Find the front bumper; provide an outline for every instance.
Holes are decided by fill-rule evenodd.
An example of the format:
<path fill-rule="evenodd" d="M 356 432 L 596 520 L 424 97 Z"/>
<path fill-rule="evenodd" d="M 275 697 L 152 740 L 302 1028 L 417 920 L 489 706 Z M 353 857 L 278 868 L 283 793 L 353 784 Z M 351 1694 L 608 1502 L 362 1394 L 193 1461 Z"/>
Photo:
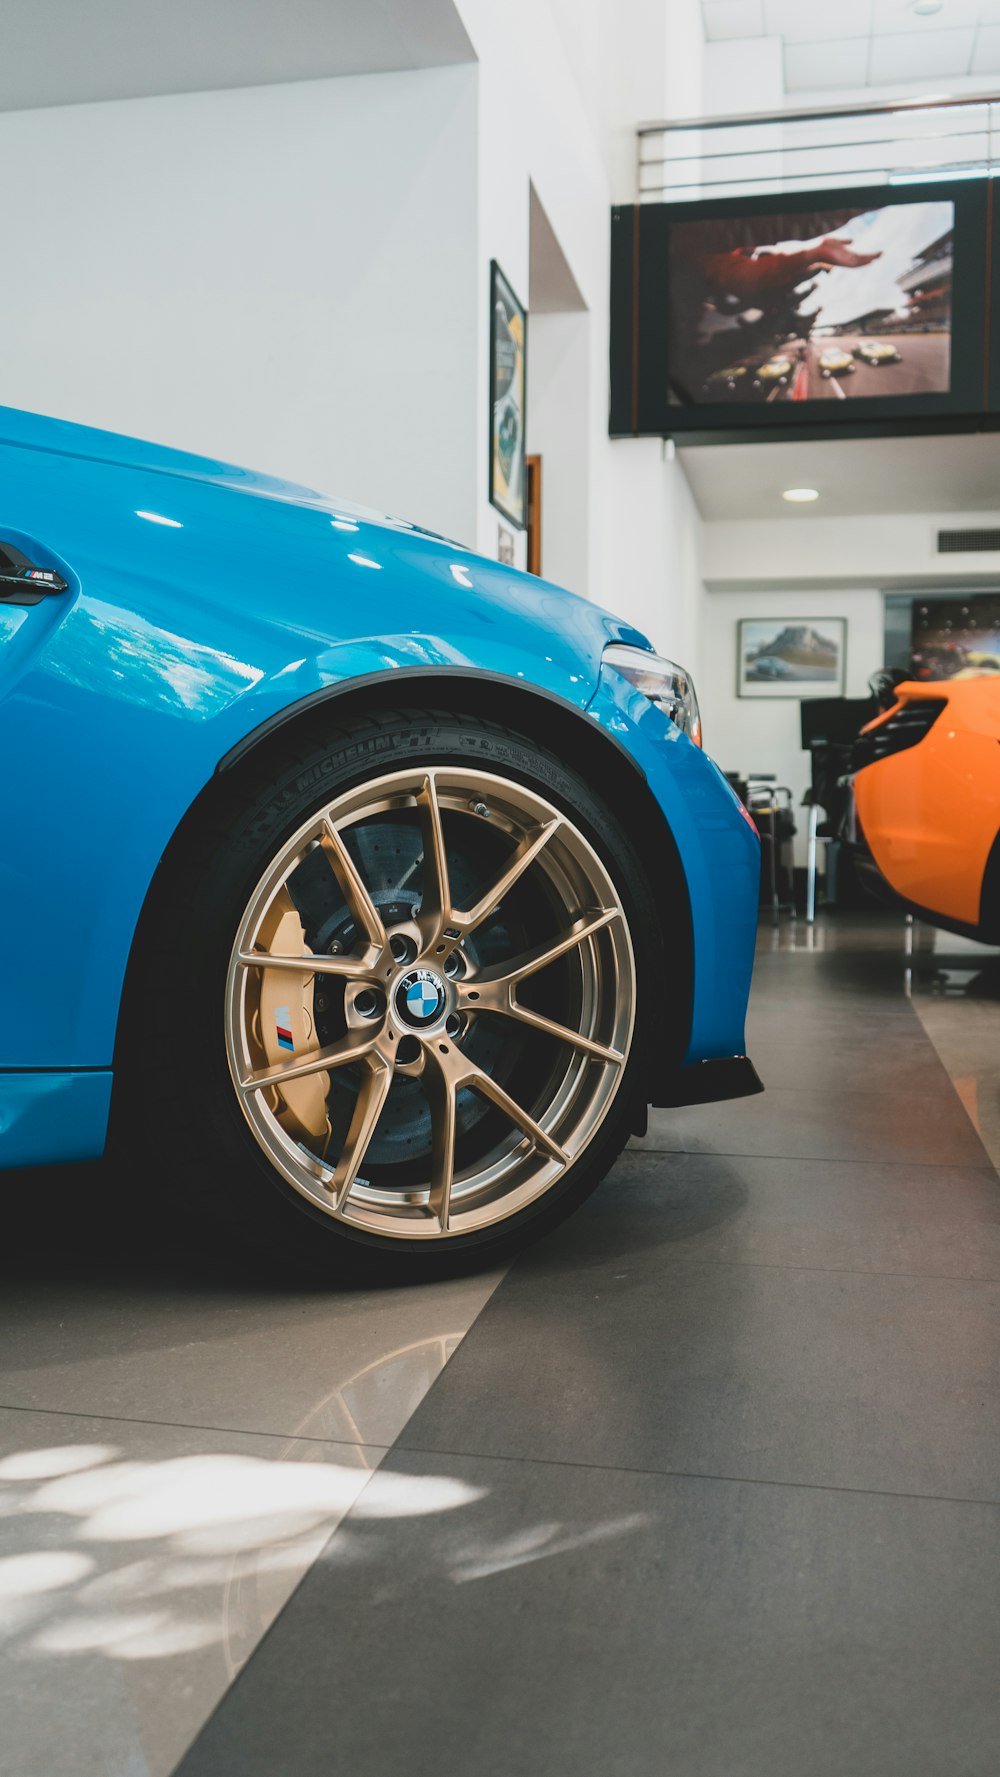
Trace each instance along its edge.
<path fill-rule="evenodd" d="M 686 1066 L 676 1078 L 674 1089 L 657 1100 L 657 1108 L 670 1108 L 735 1099 L 763 1093 L 765 1088 L 750 1058 L 744 1055 L 706 1060 Z"/>
<path fill-rule="evenodd" d="M 605 667 L 587 712 L 628 750 L 658 804 L 677 848 L 689 905 L 693 966 L 686 1048 L 681 1063 L 651 1082 L 651 1103 L 663 1105 L 739 1096 L 763 1089 L 745 1053 L 745 1021 L 756 943 L 760 872 L 760 841 L 738 798 L 714 762 L 623 677 Z M 723 1064 L 702 1075 L 699 1068 L 705 1063 Z M 672 984 L 666 980 L 662 990 L 668 1000 Z"/>

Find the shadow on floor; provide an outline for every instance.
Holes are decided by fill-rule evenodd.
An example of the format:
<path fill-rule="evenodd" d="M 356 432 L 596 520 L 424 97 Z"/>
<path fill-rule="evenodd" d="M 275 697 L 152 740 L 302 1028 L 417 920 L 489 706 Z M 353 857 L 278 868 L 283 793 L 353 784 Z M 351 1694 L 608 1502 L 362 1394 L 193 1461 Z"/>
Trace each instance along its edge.
<path fill-rule="evenodd" d="M 162 1205 L 155 1216 L 142 1194 L 147 1187 L 119 1165 L 104 1161 L 90 1165 L 29 1169 L 7 1174 L 0 1200 L 0 1287 L 26 1283 L 135 1287 L 172 1293 L 202 1291 L 208 1286 L 243 1294 L 249 1291 L 315 1293 L 319 1286 L 343 1295 L 378 1287 L 378 1279 L 359 1276 L 357 1283 L 318 1281 L 272 1253 L 259 1253 L 228 1239 L 210 1220 L 198 1221 L 181 1205 Z M 651 1230 L 646 1216 L 633 1217 L 630 1186 L 656 1184 L 655 1245 L 670 1248 L 735 1216 L 748 1195 L 736 1169 L 722 1158 L 679 1154 L 645 1154 L 626 1150 L 590 1201 L 538 1244 L 539 1262 L 589 1264 L 596 1224 L 602 1262 L 649 1245 Z M 158 1201 L 165 1187 L 155 1186 Z"/>
<path fill-rule="evenodd" d="M 317 1280 L 277 1254 L 259 1253 L 228 1236 L 207 1218 L 198 1220 L 178 1203 L 164 1202 L 166 1185 L 139 1160 L 132 1167 L 106 1159 L 93 1164 L 25 1169 L 5 1174 L 0 1199 L 0 1284 L 24 1283 L 140 1287 L 172 1293 L 203 1290 L 207 1285 L 239 1292 L 316 1292 Z M 350 1294 L 352 1285 L 324 1280 L 323 1287 Z M 368 1278 L 361 1287 L 372 1289 Z"/>

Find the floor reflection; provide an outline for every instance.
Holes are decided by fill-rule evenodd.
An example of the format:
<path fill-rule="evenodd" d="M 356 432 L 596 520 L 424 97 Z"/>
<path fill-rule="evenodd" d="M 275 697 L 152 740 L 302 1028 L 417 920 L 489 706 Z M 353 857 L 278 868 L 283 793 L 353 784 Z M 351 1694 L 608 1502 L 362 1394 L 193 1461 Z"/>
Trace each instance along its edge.
<path fill-rule="evenodd" d="M 481 1497 L 481 1490 L 444 1475 L 390 1473 L 368 1502 L 365 1490 L 382 1451 L 301 1442 L 268 1449 L 264 1440 L 244 1439 L 235 1447 L 122 1422 L 104 1444 L 84 1440 L 96 1427 L 80 1425 L 73 1442 L 69 1420 L 0 1412 L 0 1711 L 4 1724 L 5 1768 L 55 1777 L 72 1770 L 138 1772 L 165 1777 L 349 1509 L 357 1522 L 448 1513 Z M 34 1440 L 52 1430 L 68 1441 L 42 1447 Z"/>
<path fill-rule="evenodd" d="M 1000 952 L 938 931 L 933 946 L 922 955 L 914 974 L 913 1005 L 994 1165 L 1000 1170 Z"/>
<path fill-rule="evenodd" d="M 442 1370 L 499 1281 L 497 1272 L 423 1288 L 317 1288 L 230 1247 L 219 1235 L 166 1215 L 153 1226 L 129 1179 L 106 1166 L 9 1174 L 0 1211 L 0 1707 L 4 1769 L 61 1777 L 84 1770 L 130 1777 L 166 1777 L 349 1509 L 364 1515 L 360 1499 L 385 1453 Z M 395 1477 L 372 1500 L 372 1513 L 401 1515 L 452 1510 L 468 1493 L 447 1479 Z"/>
<path fill-rule="evenodd" d="M 849 995 L 854 991 L 883 993 L 887 1001 L 909 999 L 995 1166 L 1000 1170 L 1000 950 L 935 928 L 899 912 L 873 910 L 869 913 L 820 914 L 812 927 L 803 920 L 786 920 L 778 927 L 762 925 L 758 939 L 758 969 L 765 975 L 771 960 L 797 953 L 813 958 L 825 984 Z"/>

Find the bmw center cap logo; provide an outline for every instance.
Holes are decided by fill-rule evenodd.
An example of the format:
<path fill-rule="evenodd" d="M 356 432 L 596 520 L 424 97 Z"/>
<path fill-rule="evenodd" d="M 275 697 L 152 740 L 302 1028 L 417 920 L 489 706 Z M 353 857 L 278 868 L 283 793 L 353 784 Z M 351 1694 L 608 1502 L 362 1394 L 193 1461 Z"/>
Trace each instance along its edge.
<path fill-rule="evenodd" d="M 395 997 L 397 1012 L 411 1025 L 426 1026 L 438 1017 L 445 1003 L 445 988 L 439 977 L 431 970 L 420 968 L 408 972 L 401 981 Z"/>

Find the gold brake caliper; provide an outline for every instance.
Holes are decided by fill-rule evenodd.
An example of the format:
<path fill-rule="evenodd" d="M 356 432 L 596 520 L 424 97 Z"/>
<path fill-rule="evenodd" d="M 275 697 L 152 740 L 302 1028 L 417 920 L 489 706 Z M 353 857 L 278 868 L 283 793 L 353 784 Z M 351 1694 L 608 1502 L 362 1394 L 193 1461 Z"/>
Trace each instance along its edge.
<path fill-rule="evenodd" d="M 303 1060 L 320 1049 L 314 1018 L 314 974 L 265 969 L 261 971 L 258 1037 L 269 1066 Z M 270 1107 L 285 1131 L 318 1153 L 324 1153 L 331 1132 L 326 1105 L 330 1082 L 328 1072 L 319 1073 L 291 1081 L 268 1094 Z M 271 952 L 288 956 L 307 953 L 304 929 L 299 916 L 287 895 L 278 896 L 259 935 L 258 943 Z"/>

